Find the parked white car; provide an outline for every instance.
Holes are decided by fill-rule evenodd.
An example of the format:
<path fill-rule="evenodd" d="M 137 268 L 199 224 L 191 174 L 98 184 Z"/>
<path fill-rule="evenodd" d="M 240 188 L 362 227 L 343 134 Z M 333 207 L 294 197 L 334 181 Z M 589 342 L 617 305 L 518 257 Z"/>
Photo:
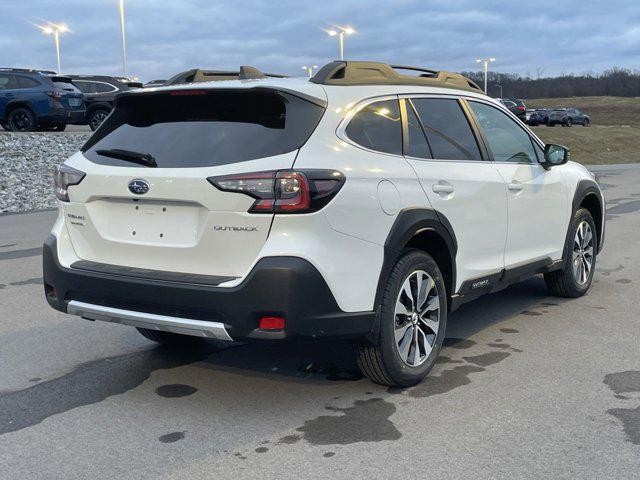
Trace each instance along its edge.
<path fill-rule="evenodd" d="M 133 325 L 146 337 L 173 346 L 193 337 L 206 337 L 229 341 L 352 339 L 362 371 L 377 383 L 404 387 L 419 382 L 433 366 L 444 339 L 448 314 L 462 303 L 542 272 L 552 294 L 578 298 L 589 289 L 604 236 L 603 194 L 593 176 L 582 166 L 569 161 L 566 147 L 544 144 L 499 102 L 489 98 L 472 82 L 458 74 L 364 62 L 333 62 L 323 67 L 312 79 L 267 79 L 253 73 L 243 79 L 127 92 L 116 97 L 115 109 L 82 149 L 60 166 L 55 179 L 61 213 L 44 247 L 44 285 L 49 304 L 58 310 L 90 319 Z"/>

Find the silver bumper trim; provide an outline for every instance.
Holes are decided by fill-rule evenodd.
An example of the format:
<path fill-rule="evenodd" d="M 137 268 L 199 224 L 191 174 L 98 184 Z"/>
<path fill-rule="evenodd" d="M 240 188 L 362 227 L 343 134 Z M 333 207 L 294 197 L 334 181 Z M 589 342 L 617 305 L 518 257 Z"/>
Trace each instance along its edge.
<path fill-rule="evenodd" d="M 106 321 L 136 327 L 188 335 L 229 341 L 233 340 L 227 332 L 223 323 L 160 315 L 101 306 L 72 300 L 67 305 L 67 313 L 91 320 Z"/>

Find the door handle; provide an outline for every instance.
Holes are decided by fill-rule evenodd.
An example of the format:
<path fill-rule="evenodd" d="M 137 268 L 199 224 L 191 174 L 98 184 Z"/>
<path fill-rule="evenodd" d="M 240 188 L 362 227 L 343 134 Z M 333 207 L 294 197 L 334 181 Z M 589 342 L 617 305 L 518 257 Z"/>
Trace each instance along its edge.
<path fill-rule="evenodd" d="M 452 185 L 443 183 L 437 183 L 432 185 L 432 191 L 435 193 L 452 193 L 454 192 L 454 188 Z"/>
<path fill-rule="evenodd" d="M 508 183 L 508 189 L 512 191 L 519 191 L 523 190 L 524 187 L 523 184 L 522 184 L 518 182 Z"/>

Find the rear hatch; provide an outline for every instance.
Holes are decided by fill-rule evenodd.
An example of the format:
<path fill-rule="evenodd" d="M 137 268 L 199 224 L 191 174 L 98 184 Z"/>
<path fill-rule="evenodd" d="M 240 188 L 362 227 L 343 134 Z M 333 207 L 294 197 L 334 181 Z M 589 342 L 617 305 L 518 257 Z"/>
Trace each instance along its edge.
<path fill-rule="evenodd" d="M 71 203 L 63 203 L 69 235 L 77 255 L 83 260 L 144 269 L 230 277 L 242 277 L 255 261 L 269 234 L 273 213 L 247 213 L 256 200 L 247 194 L 224 191 L 214 186 L 206 179 L 233 174 L 291 169 L 298 150 L 307 141 L 325 111 L 321 102 L 314 103 L 291 93 L 267 89 L 244 89 L 234 90 L 212 89 L 126 93 L 117 97 L 115 109 L 82 149 L 81 157 L 72 158 L 69 163 L 87 174 L 80 184 L 70 188 Z M 158 166 L 142 166 L 150 158 Z"/>
<path fill-rule="evenodd" d="M 60 76 L 52 76 L 51 80 L 55 89 L 54 92 L 56 95 L 63 108 L 70 111 L 81 111 L 85 109 L 84 98 L 82 93 L 72 82 L 71 78 Z"/>

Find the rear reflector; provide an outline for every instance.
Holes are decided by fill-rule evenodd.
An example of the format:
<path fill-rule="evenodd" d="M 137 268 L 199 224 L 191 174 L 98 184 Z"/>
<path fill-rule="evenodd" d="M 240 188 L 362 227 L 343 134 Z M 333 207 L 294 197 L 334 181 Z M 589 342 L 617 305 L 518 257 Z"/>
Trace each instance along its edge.
<path fill-rule="evenodd" d="M 284 329 L 285 325 L 285 319 L 282 317 L 261 317 L 259 323 L 259 328 L 262 330 L 279 330 Z"/>

